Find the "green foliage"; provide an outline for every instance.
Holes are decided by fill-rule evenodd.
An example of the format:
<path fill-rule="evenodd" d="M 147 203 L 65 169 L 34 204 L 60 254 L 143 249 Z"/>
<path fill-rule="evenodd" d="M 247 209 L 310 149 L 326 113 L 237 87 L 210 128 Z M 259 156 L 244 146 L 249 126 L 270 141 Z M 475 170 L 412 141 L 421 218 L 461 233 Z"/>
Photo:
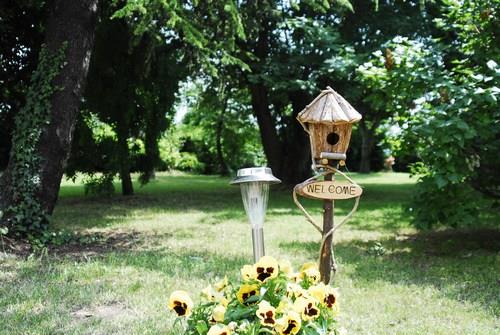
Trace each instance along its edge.
<path fill-rule="evenodd" d="M 174 168 L 180 170 L 180 171 L 199 172 L 204 172 L 206 171 L 204 163 L 200 162 L 196 154 L 195 153 L 185 152 L 181 152 L 179 156 L 179 160 L 175 162 Z"/>
<path fill-rule="evenodd" d="M 440 188 L 436 186 L 436 180 L 431 176 L 425 176 L 420 179 L 413 202 L 410 208 L 410 213 L 414 215 L 416 219 L 414 223 L 418 229 L 429 229 L 434 227 L 438 224 L 444 224 L 455 228 L 460 227 L 473 227 L 478 224 L 478 218 L 480 211 L 477 199 L 481 197 L 467 183 L 454 183 Z"/>
<path fill-rule="evenodd" d="M 58 88 L 54 86 L 52 82 L 64 64 L 66 43 L 53 54 L 45 47 L 41 48 L 37 69 L 32 75 L 30 87 L 26 99 L 26 105 L 15 118 L 15 131 L 12 139 L 13 147 L 10 158 L 9 164 L 12 164 L 11 174 L 7 176 L 9 180 L 6 192 L 12 199 L 13 205 L 5 209 L 2 219 L 11 227 L 11 232 L 20 235 L 36 235 L 44 231 L 47 227 L 47 218 L 39 200 L 40 178 L 40 168 L 41 160 L 38 150 L 38 144 L 44 128 L 50 120 L 51 97 Z"/>
<path fill-rule="evenodd" d="M 374 54 L 371 60 L 358 68 L 361 79 L 373 92 L 364 99 L 372 106 L 389 110 L 401 127 L 400 150 L 407 153 L 414 152 L 422 163 L 414 166 L 414 173 L 419 175 L 420 179 L 412 208 L 415 215 L 415 225 L 420 228 L 430 228 L 440 224 L 454 227 L 474 224 L 478 213 L 485 205 L 473 190 L 497 198 L 500 193 L 500 179 L 496 170 L 500 164 L 497 153 L 500 147 L 498 122 L 500 118 L 498 107 L 500 68 L 493 58 L 499 51 L 498 43 L 492 32 L 499 27 L 495 15 L 494 1 L 466 1 L 461 5 L 454 1 L 446 1 L 444 15 L 436 21 L 438 26 L 443 29 L 441 41 L 447 41 L 448 34 L 453 34 L 454 42 L 447 45 L 431 41 L 398 38 L 386 44 L 385 49 Z M 448 205 L 452 198 L 454 206 Z"/>
<path fill-rule="evenodd" d="M 114 194 L 115 189 L 113 184 L 114 174 L 105 174 L 99 175 L 91 174 L 86 177 L 83 181 L 84 187 L 84 193 L 86 194 L 110 196 Z"/>
<path fill-rule="evenodd" d="M 442 57 L 439 51 L 439 46 L 434 44 L 429 40 L 413 40 L 403 37 L 397 37 L 382 45 L 381 50 L 374 51 L 369 60 L 357 68 L 357 79 L 366 90 L 363 99 L 373 110 L 383 111 L 388 117 L 392 116 L 396 120 L 407 115 L 408 110 L 414 106 L 414 100 L 427 93 L 429 80 L 439 81 L 442 75 Z"/>
<path fill-rule="evenodd" d="M 109 18 L 118 8 L 107 3 L 103 10 L 105 14 L 96 32 L 95 48 L 90 64 L 84 109 L 78 121 L 72 153 L 67 172 L 71 176 L 79 171 L 91 175 L 98 171 L 107 176 L 119 175 L 122 180 L 129 178 L 131 172 L 141 172 L 139 179 L 143 185 L 153 178 L 155 170 L 165 169 L 164 163 L 160 160 L 158 142 L 163 132 L 171 125 L 174 113 L 175 94 L 178 89 L 180 80 L 186 75 L 186 62 L 179 38 L 173 31 L 164 31 L 162 38 L 155 35 L 158 31 L 152 28 L 138 33 L 137 26 L 123 18 Z M 109 181 L 101 179 L 104 193 L 110 192 Z"/>
<path fill-rule="evenodd" d="M 210 285 L 202 291 L 202 302 L 192 307 L 192 312 L 187 318 L 184 335 L 205 335 L 214 333 L 219 328 L 219 334 L 228 333 L 232 330 L 242 335 L 279 334 L 315 335 L 330 334 L 337 334 L 338 328 L 339 294 L 337 289 L 319 282 L 320 273 L 315 263 L 305 263 L 299 272 L 294 272 L 288 261 L 286 267 L 278 266 L 278 262 L 270 256 L 264 256 L 255 265 L 247 265 L 241 269 L 242 276 L 248 276 L 239 281 L 231 281 L 226 277 L 214 286 Z M 169 300 L 169 308 L 174 310 L 176 303 L 190 302 L 190 296 L 183 291 L 174 291 Z M 257 275 L 257 268 L 264 269 L 265 279 Z M 186 317 L 183 311 L 180 317 Z"/>
<path fill-rule="evenodd" d="M 200 172 L 226 174 L 242 167 L 257 166 L 264 164 L 265 162 L 257 126 L 252 116 L 249 106 L 248 91 L 227 88 L 228 92 L 209 86 L 201 93 L 202 87 L 198 87 L 188 94 L 197 96 L 197 100 L 194 101 L 184 119 L 182 132 L 183 142 L 181 151 L 195 155 L 198 161 L 202 163 L 204 169 Z"/>
<path fill-rule="evenodd" d="M 228 64 L 235 65 L 245 68 L 249 67 L 234 54 L 236 47 L 236 41 L 245 39 L 245 34 L 237 4 L 234 0 L 210 1 L 194 1 L 187 4 L 183 1 L 179 0 L 151 1 L 144 0 L 126 1 L 125 5 L 113 14 L 113 18 L 125 18 L 133 28 L 135 36 L 139 37 L 146 33 L 152 33 L 160 39 L 165 37 L 165 33 L 180 36 L 182 41 L 191 49 L 191 56 L 209 73 L 215 75 L 219 64 Z M 114 0 L 115 4 L 122 2 Z"/>
<path fill-rule="evenodd" d="M 0 34 L 1 38 L 0 49 L 0 170 L 6 169 L 8 163 L 12 133 L 15 127 L 14 120 L 15 116 L 25 104 L 25 99 L 29 86 L 31 74 L 36 69 L 38 57 L 43 40 L 44 22 L 46 18 L 47 6 L 45 1 L 21 0 L 6 0 L 0 2 Z"/>
<path fill-rule="evenodd" d="M 159 142 L 159 155 L 161 160 L 164 165 L 164 169 L 173 169 L 183 171 L 203 173 L 204 169 L 204 164 L 199 161 L 195 153 L 187 152 L 182 152 L 180 151 L 184 144 L 187 138 L 184 134 L 191 133 L 183 130 L 183 127 L 175 127 L 164 133 Z"/>

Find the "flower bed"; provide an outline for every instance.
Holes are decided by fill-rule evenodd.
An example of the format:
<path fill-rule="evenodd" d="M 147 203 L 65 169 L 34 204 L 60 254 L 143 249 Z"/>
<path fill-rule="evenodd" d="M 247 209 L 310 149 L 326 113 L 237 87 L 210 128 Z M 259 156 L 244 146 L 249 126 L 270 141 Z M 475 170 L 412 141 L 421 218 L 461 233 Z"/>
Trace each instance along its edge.
<path fill-rule="evenodd" d="M 202 290 L 202 302 L 195 306 L 188 293 L 184 291 L 176 291 L 171 294 L 168 307 L 179 316 L 176 326 L 181 327 L 186 335 L 247 335 L 268 334 L 291 335 L 337 335 L 345 332 L 339 329 L 335 318 L 339 310 L 337 289 L 319 282 L 320 274 L 317 265 L 313 263 L 307 263 L 302 266 L 299 272 L 294 272 L 289 262 L 285 261 L 279 263 L 271 256 L 264 256 L 255 265 L 245 265 L 241 270 L 241 283 L 230 283 L 226 277 L 221 281 Z"/>

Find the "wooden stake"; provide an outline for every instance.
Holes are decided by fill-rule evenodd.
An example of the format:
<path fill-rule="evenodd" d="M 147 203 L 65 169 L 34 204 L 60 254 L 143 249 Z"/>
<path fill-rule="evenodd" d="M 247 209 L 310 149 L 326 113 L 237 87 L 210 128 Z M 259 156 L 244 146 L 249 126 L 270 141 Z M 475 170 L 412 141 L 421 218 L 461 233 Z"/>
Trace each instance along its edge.
<path fill-rule="evenodd" d="M 332 262 L 332 256 L 331 252 L 333 235 L 330 235 L 326 240 L 323 247 L 323 250 L 321 250 L 320 265 L 319 265 L 321 277 L 321 281 L 326 284 L 329 284 L 331 278 Z M 323 209 L 324 209 L 323 216 L 323 236 L 329 232 L 333 228 L 334 210 L 334 200 L 324 200 Z M 324 180 L 327 181 L 331 181 L 333 178 L 333 173 L 325 175 Z"/>

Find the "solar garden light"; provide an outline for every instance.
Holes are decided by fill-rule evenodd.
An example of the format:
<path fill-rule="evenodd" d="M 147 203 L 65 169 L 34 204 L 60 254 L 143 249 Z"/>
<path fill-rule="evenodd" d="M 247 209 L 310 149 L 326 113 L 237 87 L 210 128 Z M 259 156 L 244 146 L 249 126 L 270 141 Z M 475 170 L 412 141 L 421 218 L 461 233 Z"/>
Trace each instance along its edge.
<path fill-rule="evenodd" d="M 264 241 L 263 228 L 268 201 L 269 185 L 272 184 L 282 183 L 279 179 L 273 176 L 271 169 L 266 167 L 252 167 L 252 168 L 238 169 L 236 178 L 230 182 L 233 185 L 240 185 L 243 202 L 245 210 L 252 228 L 253 255 L 256 263 L 265 254 L 264 247 Z"/>

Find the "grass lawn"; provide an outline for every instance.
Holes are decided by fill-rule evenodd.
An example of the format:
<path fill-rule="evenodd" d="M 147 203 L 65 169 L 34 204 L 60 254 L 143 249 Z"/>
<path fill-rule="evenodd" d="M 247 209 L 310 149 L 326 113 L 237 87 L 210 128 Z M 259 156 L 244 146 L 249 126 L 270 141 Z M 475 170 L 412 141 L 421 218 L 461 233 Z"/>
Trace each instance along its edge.
<path fill-rule="evenodd" d="M 55 227 L 75 230 L 97 237 L 96 241 L 83 246 L 67 245 L 45 253 L 25 257 L 0 251 L 0 334 L 172 334 L 173 315 L 166 310 L 168 296 L 173 290 L 182 289 L 196 293 L 208 284 L 225 275 L 235 278 L 241 266 L 252 261 L 250 233 L 238 188 L 229 186 L 228 179 L 209 176 L 174 175 L 160 174 L 156 180 L 144 187 L 136 186 L 136 195 L 129 197 L 115 196 L 111 198 L 84 197 L 82 185 L 64 182 L 53 220 Z M 353 219 L 339 230 L 334 239 L 340 269 L 334 281 L 342 293 L 340 322 L 352 334 L 500 334 L 500 233 L 492 229 L 452 232 L 418 233 L 409 226 L 409 219 L 403 208 L 412 195 L 413 183 L 407 174 L 352 175 L 365 188 L 359 209 Z M 271 190 L 265 232 L 267 254 L 288 259 L 296 266 L 306 261 L 316 260 L 319 246 L 319 235 L 294 205 L 289 191 L 275 188 Z M 353 200 L 336 201 L 337 219 L 348 213 Z M 306 208 L 320 221 L 321 201 L 306 200 Z M 491 217 L 478 218 L 478 222 L 499 220 Z"/>

